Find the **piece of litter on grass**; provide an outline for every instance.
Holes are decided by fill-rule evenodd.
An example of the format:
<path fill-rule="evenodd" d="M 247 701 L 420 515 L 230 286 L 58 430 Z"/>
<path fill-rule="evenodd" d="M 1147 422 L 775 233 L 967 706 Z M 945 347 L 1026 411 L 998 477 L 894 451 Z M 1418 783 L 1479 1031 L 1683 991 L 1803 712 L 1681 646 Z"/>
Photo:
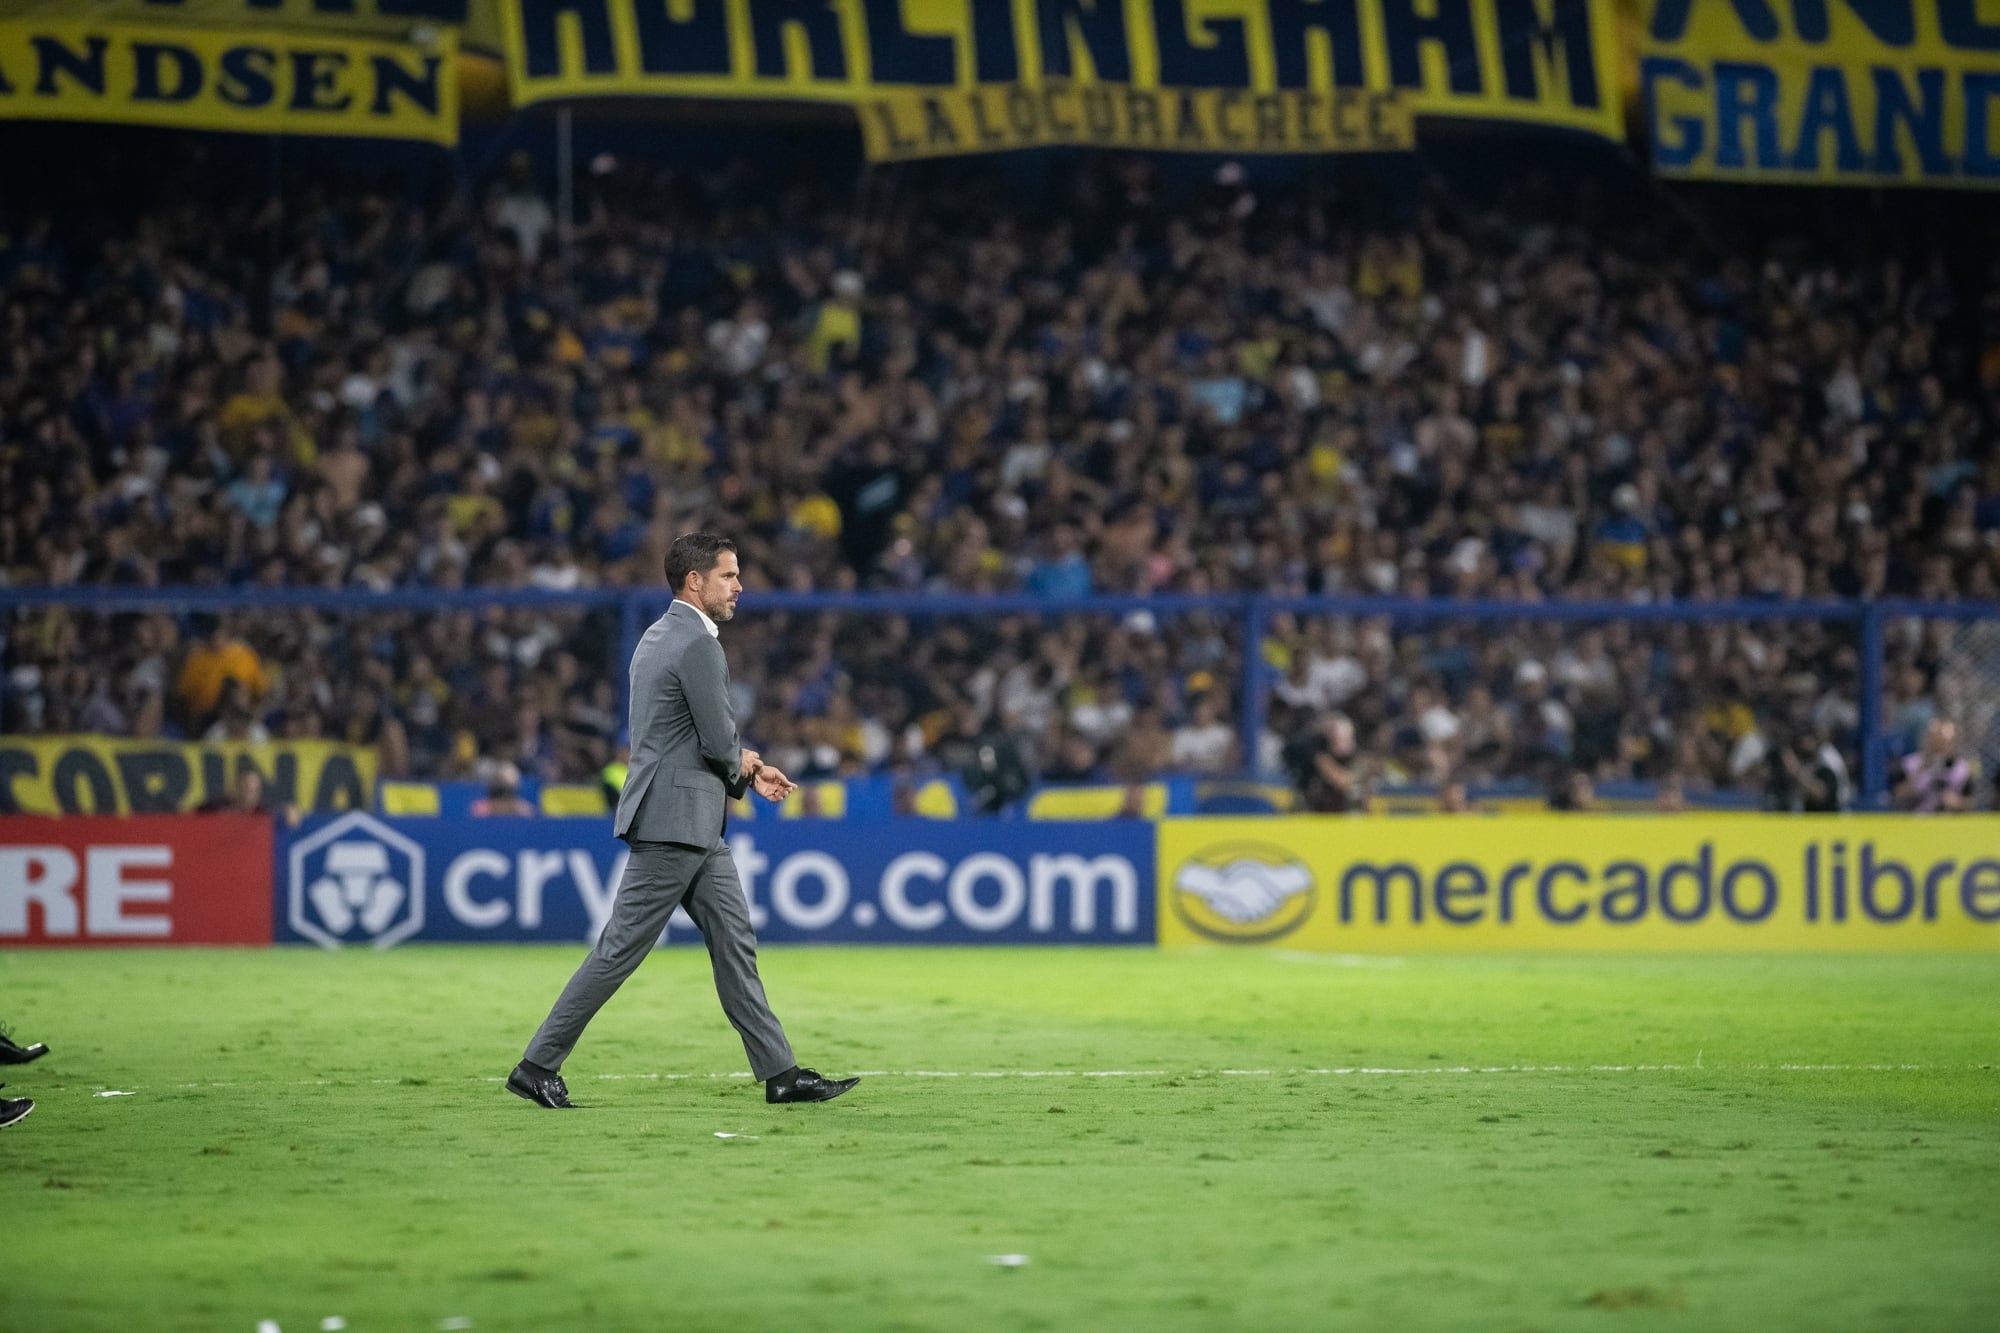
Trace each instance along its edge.
<path fill-rule="evenodd" d="M 128 1091 L 107 1090 L 95 1092 L 94 1096 L 102 1098 L 130 1096 L 135 1094 Z M 274 1324 L 270 1326 L 274 1329 L 278 1326 Z"/>
<path fill-rule="evenodd" d="M 323 1333 L 335 1333 L 346 1328 L 346 1323 L 343 1317 L 337 1316 L 329 1316 L 321 1320 L 320 1327 Z"/>
<path fill-rule="evenodd" d="M 443 1320 L 440 1325 L 441 1330 L 461 1330 L 473 1328 L 472 1320 L 468 1317 L 462 1316 L 453 1316 Z"/>
<path fill-rule="evenodd" d="M 1029 1257 L 1024 1254 L 1001 1254 L 986 1256 L 986 1262 L 991 1265 L 1008 1268 L 1026 1266 L 1029 1262 Z"/>
<path fill-rule="evenodd" d="M 759 1136 L 720 1131 L 716 1131 L 713 1136 L 722 1139 L 735 1139 L 756 1140 Z"/>
<path fill-rule="evenodd" d="M 282 1333 L 281 1327 L 275 1320 L 259 1320 L 257 1327 L 257 1333 Z"/>

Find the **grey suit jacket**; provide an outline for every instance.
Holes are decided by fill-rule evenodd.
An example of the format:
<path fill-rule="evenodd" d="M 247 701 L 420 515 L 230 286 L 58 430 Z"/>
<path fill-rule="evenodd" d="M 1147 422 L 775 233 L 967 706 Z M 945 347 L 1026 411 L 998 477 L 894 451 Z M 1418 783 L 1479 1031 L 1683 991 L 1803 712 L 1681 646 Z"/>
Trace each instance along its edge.
<path fill-rule="evenodd" d="M 643 634 L 630 667 L 629 764 L 616 812 L 614 835 L 632 841 L 668 842 L 710 849 L 720 844 L 725 820 L 725 797 L 740 797 L 746 789 L 724 651 L 692 607 L 677 602 Z"/>

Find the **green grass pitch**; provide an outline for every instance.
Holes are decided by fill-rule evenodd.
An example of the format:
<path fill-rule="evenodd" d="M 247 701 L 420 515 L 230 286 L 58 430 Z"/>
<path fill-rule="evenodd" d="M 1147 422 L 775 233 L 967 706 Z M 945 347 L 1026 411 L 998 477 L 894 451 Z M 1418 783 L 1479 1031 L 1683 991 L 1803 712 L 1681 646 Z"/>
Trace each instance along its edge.
<path fill-rule="evenodd" d="M 565 1071 L 584 1111 L 550 1114 L 505 1094 L 498 1084 L 582 951 L 577 947 L 468 947 L 326 954 L 306 950 L 0 953 L 0 1016 L 56 1053 L 7 1077 L 39 1109 L 0 1137 L 0 1330 L 314 1330 L 337 1315 L 349 1330 L 848 1329 L 1972 1330 L 2000 1327 L 2000 958 L 1975 956 L 1323 958 L 1248 952 L 771 949 L 766 983 L 804 1061 L 828 1072 L 877 1071 L 844 1100 L 820 1107 L 767 1108 L 718 1009 L 699 950 L 659 951 L 600 1017 Z"/>

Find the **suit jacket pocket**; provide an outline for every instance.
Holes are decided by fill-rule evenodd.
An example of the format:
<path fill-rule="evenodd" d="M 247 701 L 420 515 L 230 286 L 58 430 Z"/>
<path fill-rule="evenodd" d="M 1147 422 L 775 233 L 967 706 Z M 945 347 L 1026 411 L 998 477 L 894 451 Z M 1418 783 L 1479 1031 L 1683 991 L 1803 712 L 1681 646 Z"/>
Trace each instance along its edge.
<path fill-rule="evenodd" d="M 694 836 L 710 840 L 720 834 L 724 815 L 724 788 L 721 778 L 706 770 L 676 769 L 671 773 L 672 819 L 677 828 L 676 836 Z"/>

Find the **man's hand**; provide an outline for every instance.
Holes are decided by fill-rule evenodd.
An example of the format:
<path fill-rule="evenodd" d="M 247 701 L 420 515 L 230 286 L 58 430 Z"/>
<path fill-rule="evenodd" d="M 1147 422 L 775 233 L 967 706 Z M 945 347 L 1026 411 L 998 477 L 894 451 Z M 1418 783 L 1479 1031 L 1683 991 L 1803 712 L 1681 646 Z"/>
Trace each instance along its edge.
<path fill-rule="evenodd" d="M 752 786 L 758 795 L 771 802 L 781 802 L 798 786 L 773 766 L 761 765 L 752 780 Z"/>
<path fill-rule="evenodd" d="M 740 770 L 746 777 L 754 777 L 757 772 L 763 765 L 760 754 L 744 746 L 741 751 Z"/>

